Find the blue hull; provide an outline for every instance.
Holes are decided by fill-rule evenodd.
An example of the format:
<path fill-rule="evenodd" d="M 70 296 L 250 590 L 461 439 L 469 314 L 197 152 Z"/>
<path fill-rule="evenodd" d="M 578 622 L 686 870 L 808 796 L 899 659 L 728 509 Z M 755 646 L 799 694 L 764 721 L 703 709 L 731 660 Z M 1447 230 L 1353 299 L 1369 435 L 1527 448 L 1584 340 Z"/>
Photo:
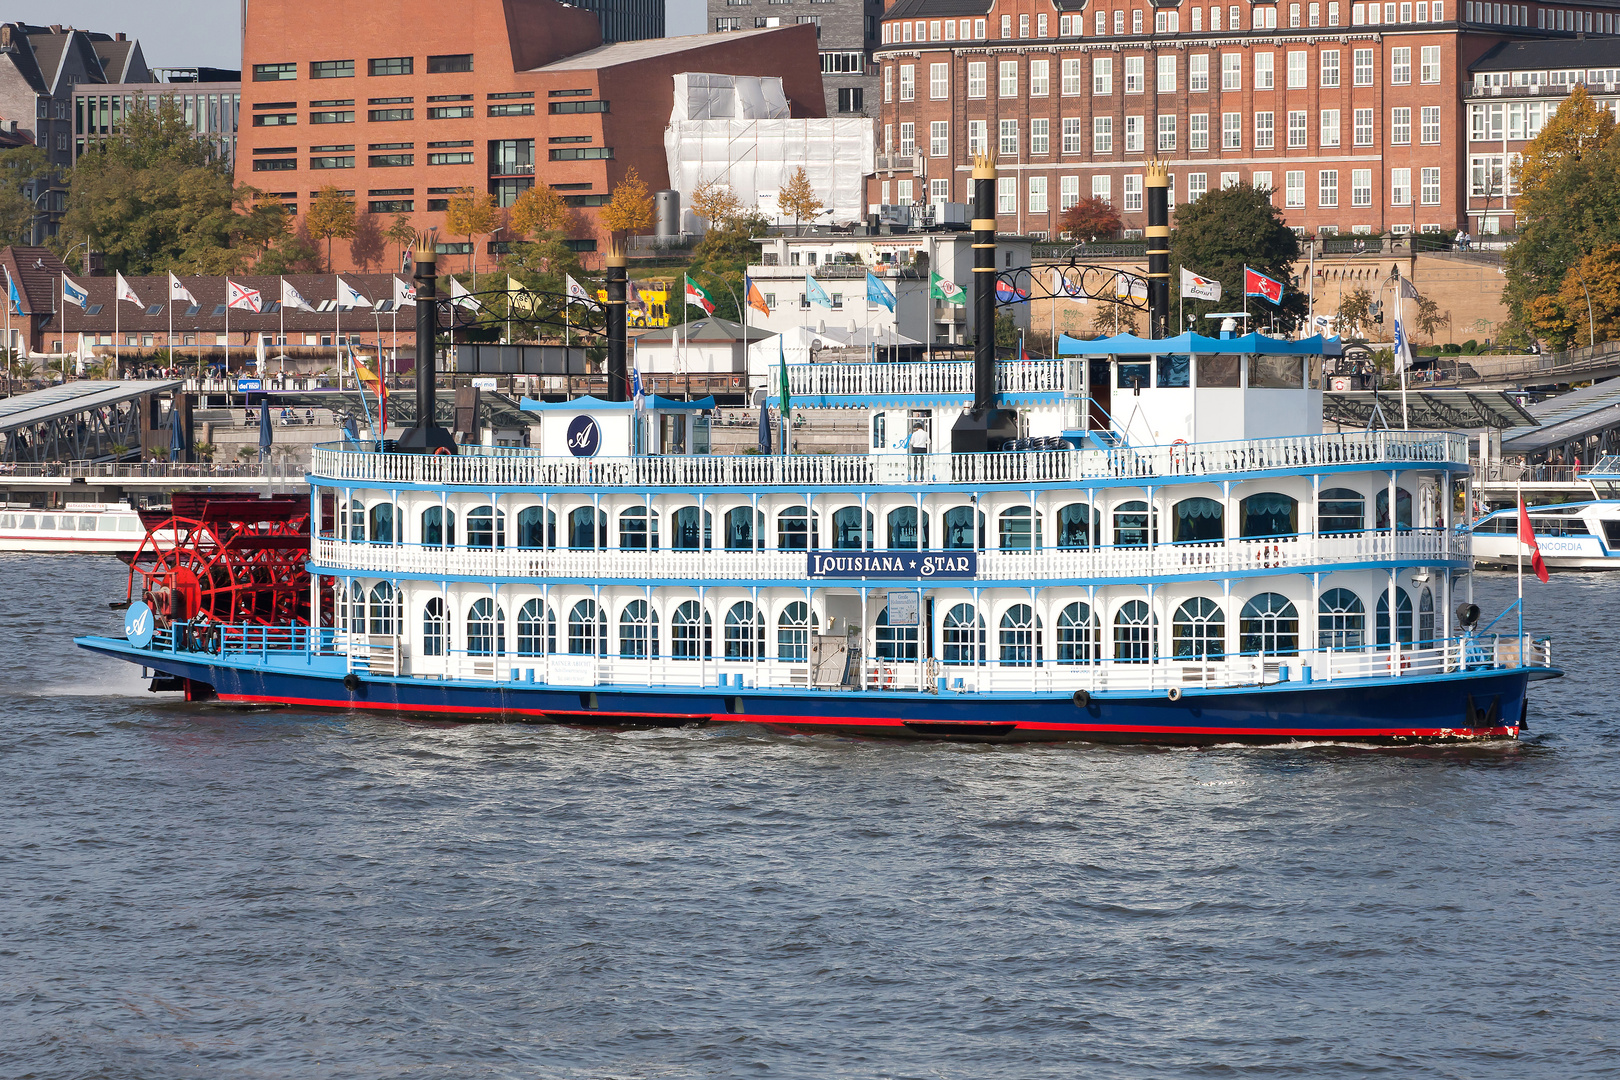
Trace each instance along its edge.
<path fill-rule="evenodd" d="M 525 683 L 479 684 L 379 677 L 345 681 L 343 671 L 200 654 L 142 650 L 114 638 L 79 638 L 82 647 L 187 680 L 190 695 L 243 704 L 269 704 L 435 716 L 470 721 L 526 721 L 608 726 L 669 726 L 716 722 L 743 722 L 864 736 L 1009 742 L 1078 740 L 1150 744 L 1273 743 L 1303 740 L 1329 740 L 1386 743 L 1517 738 L 1526 711 L 1528 681 L 1558 675 L 1550 669 L 1520 668 L 1328 683 L 1289 683 L 1209 691 L 1189 689 L 1173 701 L 1166 692 L 1100 693 L 1081 706 L 1065 694 L 975 695 L 700 688 L 563 689 Z"/>

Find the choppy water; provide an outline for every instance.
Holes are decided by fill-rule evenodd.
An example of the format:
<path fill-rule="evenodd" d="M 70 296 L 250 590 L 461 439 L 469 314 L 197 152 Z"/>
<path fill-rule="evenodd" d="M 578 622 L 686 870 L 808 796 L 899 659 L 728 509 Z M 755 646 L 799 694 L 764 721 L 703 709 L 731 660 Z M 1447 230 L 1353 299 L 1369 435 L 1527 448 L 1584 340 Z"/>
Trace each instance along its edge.
<path fill-rule="evenodd" d="M 1617 578 L 1565 576 L 1531 590 L 1532 625 L 1553 631 L 1572 677 L 1535 688 L 1531 736 L 1515 746 L 1389 750 L 1342 747 L 1180 750 L 887 744 L 780 735 L 753 728 L 623 733 L 521 726 L 441 726 L 359 716 L 237 711 L 167 702 L 146 693 L 134 670 L 75 652 L 70 634 L 119 628 L 104 602 L 123 591 L 118 564 L 87 558 L 0 558 L 0 1044 L 0 1076 L 45 1078 L 301 1077 L 1582 1077 L 1620 1074 L 1620 891 L 1617 887 Z M 1491 615 L 1512 591 L 1512 577 L 1482 578 L 1477 596 Z"/>

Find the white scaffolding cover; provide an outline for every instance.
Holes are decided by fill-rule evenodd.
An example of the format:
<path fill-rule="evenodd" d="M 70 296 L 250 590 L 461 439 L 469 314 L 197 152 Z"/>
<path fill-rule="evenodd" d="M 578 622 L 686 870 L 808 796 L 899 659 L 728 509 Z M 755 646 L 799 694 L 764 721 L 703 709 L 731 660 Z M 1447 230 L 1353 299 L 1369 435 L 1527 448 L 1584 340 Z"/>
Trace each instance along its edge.
<path fill-rule="evenodd" d="M 791 119 L 780 78 L 681 73 L 674 77 L 674 106 L 665 139 L 670 184 L 682 195 L 683 229 L 696 232 L 695 220 L 688 209 L 693 191 L 713 179 L 730 186 L 744 207 L 753 207 L 770 220 L 783 221 L 777 203 L 779 189 L 801 165 L 818 197 L 828 208 L 822 219 L 837 222 L 859 221 L 865 213 L 864 178 L 875 169 L 875 138 L 870 118 Z"/>

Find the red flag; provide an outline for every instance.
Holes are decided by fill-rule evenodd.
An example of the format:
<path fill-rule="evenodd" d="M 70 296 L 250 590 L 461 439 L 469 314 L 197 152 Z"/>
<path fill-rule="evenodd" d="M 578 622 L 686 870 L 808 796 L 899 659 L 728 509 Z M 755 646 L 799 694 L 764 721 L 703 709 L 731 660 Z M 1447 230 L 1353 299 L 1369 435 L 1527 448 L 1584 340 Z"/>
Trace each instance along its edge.
<path fill-rule="evenodd" d="M 1272 279 L 1245 266 L 1244 291 L 1246 296 L 1258 296 L 1267 300 L 1274 304 L 1280 304 L 1283 293 L 1283 285 L 1280 281 Z"/>
<path fill-rule="evenodd" d="M 1519 542 L 1530 546 L 1532 566 L 1539 580 L 1545 584 L 1549 579 L 1548 572 L 1540 551 L 1526 507 L 1521 495 L 1519 500 L 1518 533 Z"/>

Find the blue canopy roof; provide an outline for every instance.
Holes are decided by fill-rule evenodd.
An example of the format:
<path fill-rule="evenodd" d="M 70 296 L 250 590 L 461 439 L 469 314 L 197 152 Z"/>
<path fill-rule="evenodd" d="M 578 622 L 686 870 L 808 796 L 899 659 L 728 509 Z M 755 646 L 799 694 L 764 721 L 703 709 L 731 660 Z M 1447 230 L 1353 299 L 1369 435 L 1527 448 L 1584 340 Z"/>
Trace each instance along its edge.
<path fill-rule="evenodd" d="M 519 404 L 523 411 L 543 411 L 560 410 L 577 412 L 596 411 L 628 410 L 634 407 L 633 401 L 615 402 L 588 395 L 556 403 L 527 398 L 522 399 Z M 713 396 L 689 401 L 685 401 L 647 394 L 644 399 L 644 408 L 650 411 L 697 412 L 715 408 Z"/>
<path fill-rule="evenodd" d="M 1341 349 L 1339 337 L 1325 338 L 1319 335 L 1297 341 L 1272 338 L 1256 333 L 1230 338 L 1214 338 L 1188 332 L 1171 338 L 1151 339 L 1125 334 L 1093 340 L 1082 340 L 1061 334 L 1058 344 L 1058 355 L 1138 355 L 1184 353 L 1215 354 L 1263 354 L 1340 355 Z"/>

